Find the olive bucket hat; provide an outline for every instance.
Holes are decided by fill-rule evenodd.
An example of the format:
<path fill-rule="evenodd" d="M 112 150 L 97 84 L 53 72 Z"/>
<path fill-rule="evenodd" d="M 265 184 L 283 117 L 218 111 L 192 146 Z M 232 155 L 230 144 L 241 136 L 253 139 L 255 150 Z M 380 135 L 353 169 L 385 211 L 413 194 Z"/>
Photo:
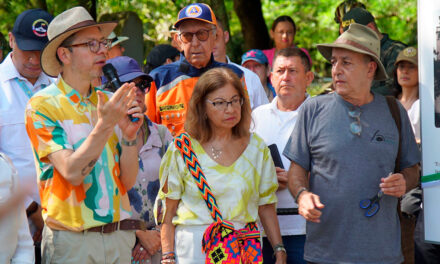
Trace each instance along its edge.
<path fill-rule="evenodd" d="M 349 26 L 349 29 L 339 36 L 333 43 L 329 44 L 318 44 L 317 47 L 319 52 L 329 61 L 331 60 L 332 52 L 332 48 L 340 48 L 367 55 L 371 57 L 377 64 L 376 74 L 374 80 L 384 80 L 388 78 L 386 71 L 383 65 L 380 60 L 380 40 L 377 34 L 371 29 L 363 25 L 354 23 Z"/>

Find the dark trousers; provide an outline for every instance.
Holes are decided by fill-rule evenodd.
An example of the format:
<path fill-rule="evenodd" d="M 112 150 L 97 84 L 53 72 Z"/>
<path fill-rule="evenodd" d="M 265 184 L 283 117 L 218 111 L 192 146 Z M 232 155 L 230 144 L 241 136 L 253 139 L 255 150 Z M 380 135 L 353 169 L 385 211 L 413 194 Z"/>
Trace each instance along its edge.
<path fill-rule="evenodd" d="M 425 243 L 424 238 L 424 215 L 422 210 L 418 216 L 417 222 L 415 230 L 415 264 L 433 264 L 440 263 L 440 245 Z"/>
<path fill-rule="evenodd" d="M 303 258 L 304 256 L 304 247 L 306 235 L 293 235 L 291 236 L 282 236 L 283 243 L 286 249 L 287 253 L 287 264 L 306 264 Z M 265 236 L 263 239 L 263 264 L 270 264 L 275 263 L 275 259 L 273 256 L 273 250 L 271 245 L 268 239 Z"/>

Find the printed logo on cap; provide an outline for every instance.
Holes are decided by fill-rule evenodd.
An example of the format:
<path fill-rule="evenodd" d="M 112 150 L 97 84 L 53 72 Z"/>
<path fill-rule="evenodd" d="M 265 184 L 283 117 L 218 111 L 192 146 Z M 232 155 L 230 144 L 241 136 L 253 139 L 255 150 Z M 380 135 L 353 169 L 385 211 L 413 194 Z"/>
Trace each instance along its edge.
<path fill-rule="evenodd" d="M 415 48 L 411 47 L 408 48 L 403 51 L 403 54 L 407 57 L 412 57 L 416 56 L 416 52 L 417 53 Z"/>
<path fill-rule="evenodd" d="M 256 57 L 256 51 L 252 50 L 246 53 L 246 57 Z"/>
<path fill-rule="evenodd" d="M 34 21 L 32 25 L 32 29 L 34 34 L 39 37 L 46 37 L 47 35 L 48 24 L 49 24 L 46 20 L 42 19 L 38 19 Z"/>
<path fill-rule="evenodd" d="M 186 10 L 185 12 L 188 17 L 197 17 L 201 16 L 202 12 L 201 6 L 200 8 L 198 5 L 190 5 Z"/>

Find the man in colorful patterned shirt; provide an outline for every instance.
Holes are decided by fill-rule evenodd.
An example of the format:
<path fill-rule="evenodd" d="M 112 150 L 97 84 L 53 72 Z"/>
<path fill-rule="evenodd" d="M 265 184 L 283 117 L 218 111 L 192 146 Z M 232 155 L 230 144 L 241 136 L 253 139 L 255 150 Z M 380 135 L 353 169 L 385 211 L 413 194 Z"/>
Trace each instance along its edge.
<path fill-rule="evenodd" d="M 41 61 L 43 71 L 50 76 L 58 76 L 57 81 L 32 97 L 26 108 L 26 128 L 34 150 L 45 226 L 43 231 L 42 252 L 43 263 L 129 263 L 131 258 L 131 250 L 135 243 L 134 228 L 128 219 L 131 214 L 127 192 L 135 183 L 138 170 L 136 139 L 137 132 L 143 121 L 142 110 L 134 100 L 135 90 L 134 83 L 125 84 L 112 95 L 97 88 L 91 86 L 91 81 L 101 76 L 107 50 L 111 42 L 105 38 L 115 27 L 116 23 L 96 23 L 87 11 L 82 7 L 74 7 L 55 17 L 48 29 L 49 42 L 42 52 Z M 131 122 L 127 114 L 140 118 L 135 122 Z"/>

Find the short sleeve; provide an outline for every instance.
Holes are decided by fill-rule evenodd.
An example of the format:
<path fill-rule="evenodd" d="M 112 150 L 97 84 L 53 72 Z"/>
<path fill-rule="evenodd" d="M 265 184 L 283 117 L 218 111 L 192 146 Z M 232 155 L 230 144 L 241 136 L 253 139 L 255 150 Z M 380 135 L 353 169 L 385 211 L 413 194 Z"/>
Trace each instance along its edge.
<path fill-rule="evenodd" d="M 271 157 L 269 148 L 264 144 L 263 155 L 262 167 L 260 175 L 261 179 L 260 178 L 259 193 L 259 206 L 267 204 L 272 204 L 277 202 L 276 192 L 278 188 L 278 184 L 275 167 L 274 168 L 274 163 Z"/>
<path fill-rule="evenodd" d="M 27 106 L 25 120 L 26 129 L 32 145 L 40 160 L 44 162 L 48 163 L 47 155 L 63 149 L 73 149 L 73 147 L 68 143 L 67 136 L 64 130 L 58 121 L 49 117 L 50 112 L 43 109 L 39 109 L 35 106 L 41 105 L 38 99 L 34 101 L 31 99 Z"/>
<path fill-rule="evenodd" d="M 307 171 L 311 170 L 310 169 L 310 153 L 308 141 L 308 133 L 307 129 L 308 127 L 307 120 L 308 120 L 307 116 L 310 111 L 308 110 L 310 105 L 310 101 L 305 102 L 299 113 L 298 118 L 291 135 L 288 140 L 284 149 L 283 154 L 285 156 L 291 161 L 296 163 Z"/>
<path fill-rule="evenodd" d="M 179 162 L 182 158 L 179 151 L 174 144 L 171 144 L 162 159 L 159 174 L 160 185 L 159 194 L 159 199 L 164 200 L 167 198 L 175 200 L 180 200 L 183 190 L 183 176 L 184 170 L 180 169 L 183 162 Z M 166 182 L 167 184 L 167 193 L 163 192 L 163 188 Z"/>

